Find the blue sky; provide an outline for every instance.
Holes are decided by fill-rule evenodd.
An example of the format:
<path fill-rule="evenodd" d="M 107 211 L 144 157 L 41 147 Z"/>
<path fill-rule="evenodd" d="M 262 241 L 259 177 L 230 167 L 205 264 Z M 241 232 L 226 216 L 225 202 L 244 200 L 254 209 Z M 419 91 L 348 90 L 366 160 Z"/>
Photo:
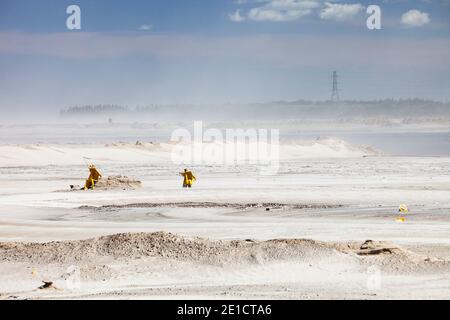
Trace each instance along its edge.
<path fill-rule="evenodd" d="M 52 112 L 66 106 L 95 103 L 117 103 L 131 105 L 146 105 L 154 103 L 202 103 L 313 99 L 323 100 L 329 98 L 331 70 L 337 70 L 340 76 L 341 97 L 351 99 L 363 99 L 419 97 L 446 100 L 450 99 L 450 0 L 321 1 L 317 0 L 144 0 L 118 1 L 96 0 L 75 1 L 49 0 L 0 0 L 0 110 L 36 110 Z M 366 25 L 366 9 L 369 4 L 380 5 L 382 12 L 382 30 L 367 30 Z M 66 25 L 66 7 L 76 3 L 81 9 L 81 30 L 67 30 Z"/>

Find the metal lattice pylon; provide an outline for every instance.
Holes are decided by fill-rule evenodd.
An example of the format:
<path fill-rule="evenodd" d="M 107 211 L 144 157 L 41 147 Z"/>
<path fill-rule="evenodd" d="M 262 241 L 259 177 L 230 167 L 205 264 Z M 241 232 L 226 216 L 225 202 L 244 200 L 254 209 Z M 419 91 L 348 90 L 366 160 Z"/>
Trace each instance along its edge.
<path fill-rule="evenodd" d="M 332 87 L 331 100 L 334 101 L 339 101 L 339 95 L 338 86 L 337 77 L 338 79 L 337 71 L 333 71 L 332 74 Z"/>

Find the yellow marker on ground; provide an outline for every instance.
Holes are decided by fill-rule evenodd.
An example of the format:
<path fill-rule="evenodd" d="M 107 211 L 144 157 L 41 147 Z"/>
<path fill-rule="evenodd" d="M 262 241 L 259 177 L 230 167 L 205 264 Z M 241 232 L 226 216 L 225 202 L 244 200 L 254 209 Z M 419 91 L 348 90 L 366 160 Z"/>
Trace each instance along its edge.
<path fill-rule="evenodd" d="M 401 204 L 399 207 L 398 211 L 400 212 L 407 213 L 409 212 L 408 208 L 405 204 Z"/>
<path fill-rule="evenodd" d="M 407 204 L 401 204 L 399 207 L 398 212 L 401 213 L 405 214 L 409 212 L 409 210 L 407 206 L 405 205 Z M 395 221 L 398 222 L 405 222 L 406 220 L 406 218 L 404 217 L 397 217 Z"/>

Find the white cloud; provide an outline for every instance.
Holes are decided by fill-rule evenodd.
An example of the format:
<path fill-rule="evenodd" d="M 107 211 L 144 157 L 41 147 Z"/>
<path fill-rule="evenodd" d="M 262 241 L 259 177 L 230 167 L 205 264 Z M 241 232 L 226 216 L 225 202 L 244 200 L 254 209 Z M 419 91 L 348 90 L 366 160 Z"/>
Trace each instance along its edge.
<path fill-rule="evenodd" d="M 277 9 L 309 9 L 316 8 L 320 5 L 318 1 L 310 0 L 273 0 L 269 2 L 268 6 Z"/>
<path fill-rule="evenodd" d="M 236 22 L 241 22 L 245 20 L 245 17 L 241 16 L 240 11 L 239 9 L 234 12 L 236 13 L 230 14 L 229 13 L 229 17 L 231 21 Z"/>
<path fill-rule="evenodd" d="M 278 10 L 263 8 L 254 8 L 249 11 L 248 18 L 255 21 L 265 21 L 280 22 L 297 20 L 302 17 L 309 14 L 312 11 L 308 9 L 304 10 Z"/>
<path fill-rule="evenodd" d="M 141 25 L 139 28 L 139 30 L 146 31 L 148 31 L 152 29 L 152 25 L 148 25 L 144 24 L 145 25 Z"/>
<path fill-rule="evenodd" d="M 297 20 L 304 16 L 309 15 L 312 11 L 312 9 L 319 7 L 319 2 L 314 0 L 261 0 L 255 2 L 261 2 L 265 4 L 253 8 L 248 12 L 247 19 L 255 21 L 268 21 L 277 22 L 292 21 Z"/>
<path fill-rule="evenodd" d="M 350 20 L 363 10 L 365 8 L 360 4 L 340 4 L 325 2 L 326 8 L 322 9 L 319 15 L 321 19 L 329 20 L 342 21 L 346 21 Z"/>
<path fill-rule="evenodd" d="M 415 9 L 412 9 L 402 15 L 401 19 L 401 23 L 405 26 L 410 27 L 419 27 L 424 25 L 430 22 L 429 14 Z"/>

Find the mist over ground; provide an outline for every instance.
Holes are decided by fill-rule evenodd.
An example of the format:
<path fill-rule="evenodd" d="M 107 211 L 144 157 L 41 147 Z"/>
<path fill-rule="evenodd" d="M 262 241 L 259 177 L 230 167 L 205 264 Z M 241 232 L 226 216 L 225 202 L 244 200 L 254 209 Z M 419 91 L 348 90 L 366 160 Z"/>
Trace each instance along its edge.
<path fill-rule="evenodd" d="M 147 106 L 140 106 L 132 107 L 117 105 L 91 105 L 70 107 L 59 111 L 62 120 L 76 119 L 80 120 L 99 119 L 116 116 L 122 119 L 135 120 L 158 120 L 162 121 L 193 120 L 233 121 L 248 120 L 278 120 L 301 119 L 326 119 L 331 120 L 375 118 L 394 119 L 404 119 L 406 123 L 414 118 L 433 118 L 445 120 L 445 118 L 450 116 L 450 102 L 442 102 L 420 99 L 386 99 L 382 100 L 360 101 L 345 100 L 341 101 L 313 101 L 301 100 L 288 102 L 284 101 L 269 102 L 265 103 L 231 104 L 155 104 Z"/>
<path fill-rule="evenodd" d="M 244 129 L 248 130 L 271 129 L 278 129 L 281 143 L 295 143 L 299 141 L 313 141 L 320 138 L 333 137 L 353 144 L 370 146 L 386 154 L 434 156 L 450 155 L 450 103 L 419 99 L 406 99 L 402 100 L 386 99 L 374 101 L 311 101 L 301 100 L 289 102 L 283 101 L 264 103 L 242 104 L 158 104 L 132 107 L 113 104 L 77 106 L 64 108 L 52 118 L 26 120 L 26 115 L 19 121 L 3 122 L 0 126 L 0 144 L 108 144 L 123 143 L 132 144 L 143 142 L 165 143 L 170 141 L 172 133 L 177 129 L 186 129 L 193 133 L 194 123 L 199 122 L 204 130 L 211 128 L 221 130 L 224 134 L 227 129 Z"/>

